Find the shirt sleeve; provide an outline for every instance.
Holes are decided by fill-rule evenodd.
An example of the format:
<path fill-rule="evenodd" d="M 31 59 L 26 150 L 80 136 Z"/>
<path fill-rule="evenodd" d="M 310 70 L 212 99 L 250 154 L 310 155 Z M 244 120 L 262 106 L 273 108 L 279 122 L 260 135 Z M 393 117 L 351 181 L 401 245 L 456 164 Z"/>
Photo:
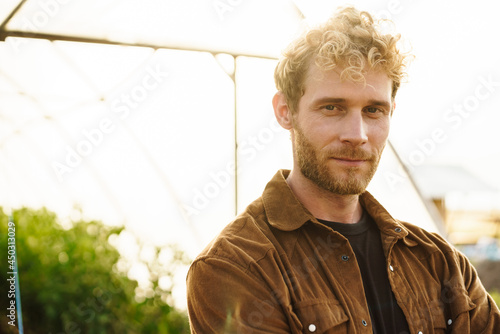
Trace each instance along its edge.
<path fill-rule="evenodd" d="M 470 325 L 471 333 L 500 333 L 500 312 L 495 302 L 485 289 L 481 282 L 475 269 L 466 257 L 458 251 L 460 262 L 464 279 L 465 287 L 467 289 L 468 295 L 471 301 L 475 306 L 470 313 Z"/>
<path fill-rule="evenodd" d="M 187 295 L 188 309 L 192 334 L 193 333 L 291 333 L 289 322 L 290 312 L 285 312 L 280 302 L 281 297 L 276 288 L 271 288 L 264 273 L 256 274 L 225 259 L 213 258 L 197 259 L 191 266 L 187 276 Z"/>

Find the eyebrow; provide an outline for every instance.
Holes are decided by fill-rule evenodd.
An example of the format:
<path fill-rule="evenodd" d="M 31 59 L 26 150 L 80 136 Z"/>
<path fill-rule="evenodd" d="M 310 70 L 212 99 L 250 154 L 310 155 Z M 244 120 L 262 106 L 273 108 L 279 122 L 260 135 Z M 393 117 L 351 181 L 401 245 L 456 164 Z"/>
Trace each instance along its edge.
<path fill-rule="evenodd" d="M 334 103 L 346 103 L 347 101 L 346 99 L 342 98 L 336 98 L 326 97 L 324 98 L 320 98 L 314 101 L 315 104 Z"/>
<path fill-rule="evenodd" d="M 384 107 L 390 110 L 392 109 L 392 104 L 389 102 L 385 100 L 368 100 L 368 103 L 371 105 L 379 106 Z"/>
<path fill-rule="evenodd" d="M 314 101 L 314 104 L 335 103 L 344 103 L 344 104 L 348 102 L 348 100 L 343 98 L 326 97 L 324 98 L 320 98 Z M 379 106 L 384 107 L 387 109 L 391 110 L 392 106 L 390 102 L 384 100 L 370 99 L 367 102 L 368 105 Z"/>

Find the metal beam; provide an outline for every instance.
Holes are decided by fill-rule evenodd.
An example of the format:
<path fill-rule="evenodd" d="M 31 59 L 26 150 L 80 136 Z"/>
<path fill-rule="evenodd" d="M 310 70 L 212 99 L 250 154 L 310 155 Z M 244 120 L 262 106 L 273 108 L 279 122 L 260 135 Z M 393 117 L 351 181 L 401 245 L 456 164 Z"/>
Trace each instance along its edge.
<path fill-rule="evenodd" d="M 0 26 L 0 39 L 3 35 L 2 32 L 5 32 L 5 28 L 12 18 L 22 7 L 26 2 L 28 0 L 23 0 L 19 2 L 19 3 L 13 10 L 6 18 L 2 23 Z M 2 40 L 4 40 L 3 38 Z"/>
<path fill-rule="evenodd" d="M 204 48 L 189 47 L 185 46 L 179 47 L 164 45 L 160 45 L 149 43 L 133 43 L 96 38 L 53 34 L 40 32 L 18 31 L 5 31 L 0 30 L 0 40 L 5 41 L 6 37 L 14 37 L 38 39 L 43 39 L 51 41 L 63 41 L 99 44 L 123 46 L 142 47 L 157 49 L 165 49 L 185 51 L 206 52 L 210 53 L 214 55 L 223 53 L 228 54 L 234 57 L 242 56 L 273 60 L 277 60 L 277 57 L 274 57 L 265 55 L 246 53 L 248 54 L 231 52 L 226 50 L 212 50 Z"/>

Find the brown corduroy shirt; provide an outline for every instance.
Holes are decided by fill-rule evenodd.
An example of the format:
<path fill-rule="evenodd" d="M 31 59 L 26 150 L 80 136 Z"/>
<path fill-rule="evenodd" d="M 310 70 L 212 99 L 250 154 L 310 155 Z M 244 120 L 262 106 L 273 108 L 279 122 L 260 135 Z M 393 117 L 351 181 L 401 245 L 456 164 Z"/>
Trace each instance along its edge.
<path fill-rule="evenodd" d="M 193 262 L 187 276 L 188 306 L 192 333 L 372 333 L 371 323 L 361 276 L 352 248 L 343 236 L 317 221 L 297 200 L 285 180 L 290 171 L 280 170 L 268 184 L 262 196 L 247 207 Z M 480 282 L 475 270 L 466 258 L 440 236 L 413 225 L 396 220 L 366 191 L 360 196 L 361 204 L 380 229 L 388 276 L 392 290 L 407 320 L 411 333 L 500 333 L 500 312 Z"/>

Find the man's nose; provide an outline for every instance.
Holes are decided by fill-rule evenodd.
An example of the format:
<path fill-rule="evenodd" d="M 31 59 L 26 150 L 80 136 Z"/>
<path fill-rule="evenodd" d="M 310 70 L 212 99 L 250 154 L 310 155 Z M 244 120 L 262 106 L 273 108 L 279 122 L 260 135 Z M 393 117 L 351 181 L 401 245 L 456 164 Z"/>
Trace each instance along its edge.
<path fill-rule="evenodd" d="M 367 142 L 368 139 L 366 129 L 366 125 L 361 110 L 356 112 L 351 112 L 346 115 L 342 121 L 343 123 L 341 129 L 340 140 L 344 143 L 354 146 L 358 146 L 362 145 Z"/>

